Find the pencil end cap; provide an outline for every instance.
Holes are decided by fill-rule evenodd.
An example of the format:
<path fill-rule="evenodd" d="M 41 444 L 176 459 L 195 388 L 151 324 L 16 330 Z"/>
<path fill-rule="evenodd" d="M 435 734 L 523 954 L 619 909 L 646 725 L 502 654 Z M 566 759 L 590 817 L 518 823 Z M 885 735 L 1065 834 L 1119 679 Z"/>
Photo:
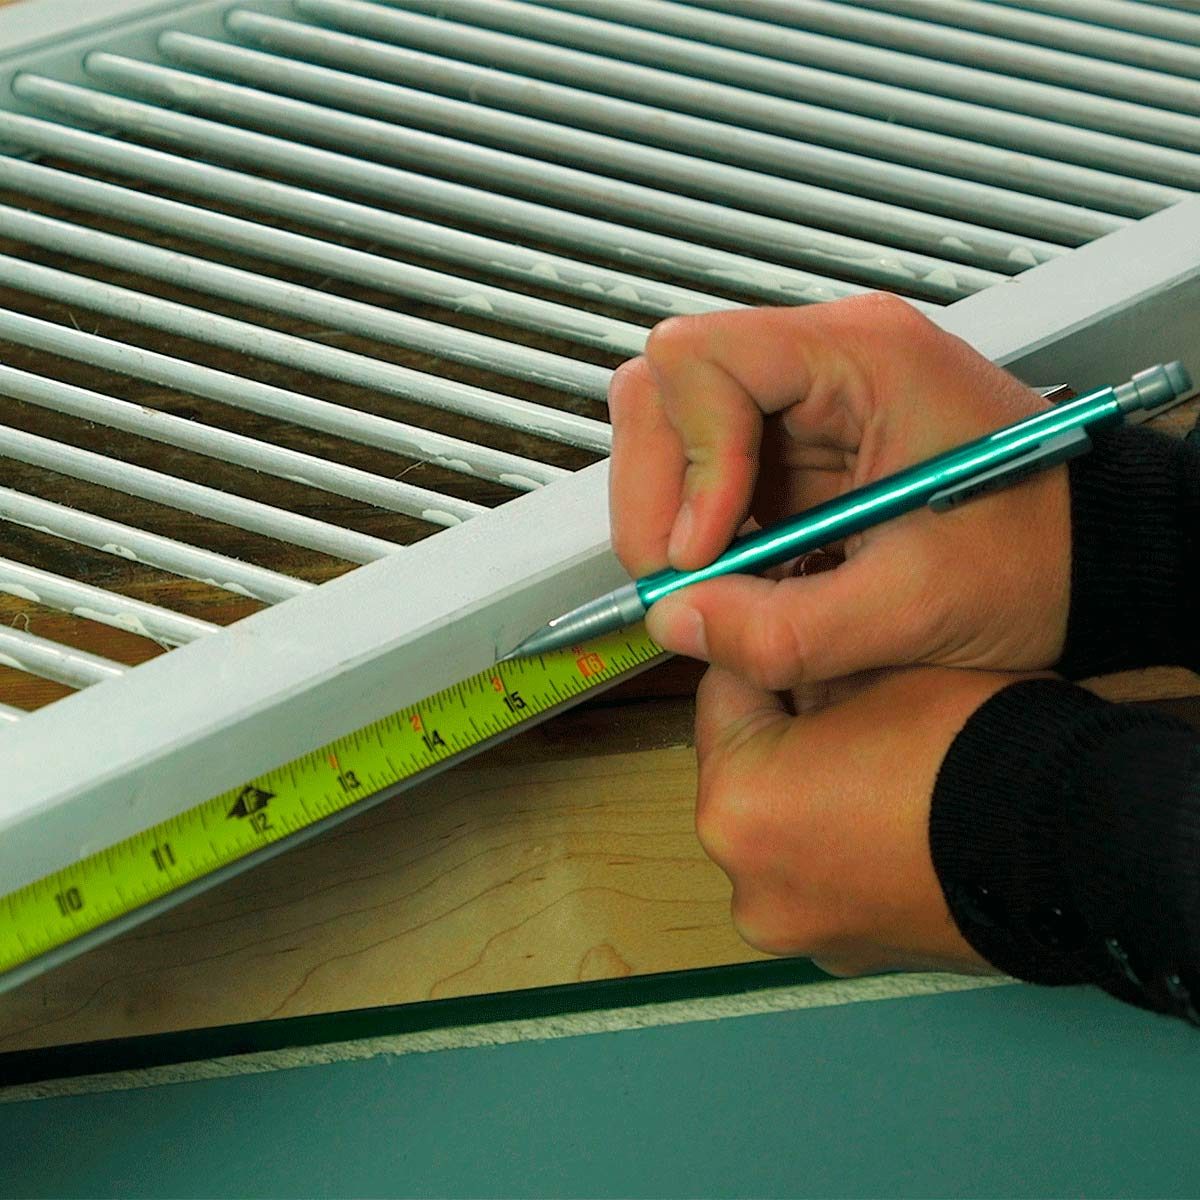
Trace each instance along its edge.
<path fill-rule="evenodd" d="M 1164 365 L 1164 367 L 1170 386 L 1175 397 L 1181 397 L 1190 393 L 1193 389 L 1193 382 L 1189 373 L 1180 361 L 1173 361 Z"/>

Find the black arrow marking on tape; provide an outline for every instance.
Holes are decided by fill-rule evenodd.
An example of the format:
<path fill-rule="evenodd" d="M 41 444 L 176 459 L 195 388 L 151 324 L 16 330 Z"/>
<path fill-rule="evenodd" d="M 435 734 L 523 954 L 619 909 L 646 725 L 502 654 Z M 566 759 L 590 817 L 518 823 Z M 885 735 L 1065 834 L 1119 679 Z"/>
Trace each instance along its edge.
<path fill-rule="evenodd" d="M 275 794 L 261 789 L 252 785 L 246 785 L 239 794 L 233 806 L 227 814 L 228 819 L 244 819 L 255 813 L 265 809 Z"/>

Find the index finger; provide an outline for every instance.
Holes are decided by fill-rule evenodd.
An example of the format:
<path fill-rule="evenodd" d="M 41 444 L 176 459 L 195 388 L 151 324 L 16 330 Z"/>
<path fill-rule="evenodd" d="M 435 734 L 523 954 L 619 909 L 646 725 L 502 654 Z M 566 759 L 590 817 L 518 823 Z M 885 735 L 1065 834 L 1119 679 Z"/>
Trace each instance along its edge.
<path fill-rule="evenodd" d="M 678 511 L 684 471 L 678 438 L 665 416 L 655 381 L 643 356 L 622 364 L 614 373 L 610 384 L 609 405 L 613 433 L 609 497 L 611 533 L 614 550 L 625 569 L 636 578 L 661 568 L 667 560 L 667 542 Z"/>
<path fill-rule="evenodd" d="M 669 319 L 654 328 L 648 340 L 644 363 L 665 424 L 656 415 L 654 439 L 635 446 L 624 444 L 618 450 L 629 458 L 613 496 L 613 509 L 622 521 L 638 520 L 634 507 L 640 501 L 653 508 L 654 522 L 641 549 L 681 570 L 702 567 L 725 549 L 748 513 L 759 473 L 764 417 L 803 402 L 814 411 L 805 434 L 836 443 L 854 435 L 847 429 L 849 398 L 861 396 L 868 387 L 852 333 L 857 325 L 873 323 L 872 306 L 841 302 L 804 309 L 760 308 Z M 669 530 L 665 527 L 665 513 L 673 506 L 677 515 Z"/>
<path fill-rule="evenodd" d="M 761 416 L 754 402 L 712 363 L 691 362 L 702 348 L 670 352 L 662 347 L 693 322 L 677 318 L 660 324 L 651 332 L 646 355 L 622 364 L 613 375 L 609 395 L 613 440 L 610 474 L 610 519 L 614 549 L 625 568 L 636 577 L 661 568 L 669 561 L 679 565 L 670 541 L 680 519 L 689 469 L 694 492 L 701 477 L 728 498 L 716 538 L 718 552 L 728 543 L 746 511 L 756 475 Z M 683 386 L 688 396 L 669 411 L 664 401 L 657 373 L 650 361 L 650 353 L 658 354 L 677 394 Z M 673 377 L 684 367 L 682 359 L 717 380 L 693 379 L 690 390 Z M 734 312 L 713 314 L 718 321 L 734 316 Z M 697 331 L 684 330 L 689 338 Z"/>

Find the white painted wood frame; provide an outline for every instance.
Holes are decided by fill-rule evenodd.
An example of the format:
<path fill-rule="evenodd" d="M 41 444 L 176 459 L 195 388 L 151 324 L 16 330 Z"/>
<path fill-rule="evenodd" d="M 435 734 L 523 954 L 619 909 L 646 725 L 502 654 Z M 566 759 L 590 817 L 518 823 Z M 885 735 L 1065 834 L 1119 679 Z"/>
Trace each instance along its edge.
<path fill-rule="evenodd" d="M 543 621 L 624 579 L 610 550 L 607 514 L 607 464 L 599 463 L 316 588 L 280 588 L 280 604 L 13 722 L 0 728 L 0 895 L 14 890 L 490 665 L 501 654 Z M 1200 197 L 1179 203 L 943 308 L 929 307 L 934 319 L 1031 383 L 1069 382 L 1078 389 L 1116 380 L 1154 361 L 1178 357 L 1200 378 Z M 123 46 L 139 40 L 121 21 L 135 17 L 152 23 L 178 6 L 131 0 L 98 0 L 78 7 L 53 0 L 30 0 L 0 14 L 0 89 L 18 48 L 30 52 L 77 35 L 89 46 L 104 28 L 120 29 Z"/>

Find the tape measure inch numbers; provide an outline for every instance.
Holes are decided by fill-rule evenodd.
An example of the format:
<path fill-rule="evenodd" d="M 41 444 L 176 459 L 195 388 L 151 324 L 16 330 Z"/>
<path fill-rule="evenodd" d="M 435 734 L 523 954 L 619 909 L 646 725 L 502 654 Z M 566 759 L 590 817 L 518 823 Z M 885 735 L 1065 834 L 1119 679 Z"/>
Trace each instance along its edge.
<path fill-rule="evenodd" d="M 553 655 L 510 661 L 480 673 L 213 798 L 53 874 L 0 897 L 0 984 L 4 975 L 178 893 L 271 847 L 360 805 L 366 799 L 411 783 L 655 661 L 664 653 L 639 626 Z"/>

